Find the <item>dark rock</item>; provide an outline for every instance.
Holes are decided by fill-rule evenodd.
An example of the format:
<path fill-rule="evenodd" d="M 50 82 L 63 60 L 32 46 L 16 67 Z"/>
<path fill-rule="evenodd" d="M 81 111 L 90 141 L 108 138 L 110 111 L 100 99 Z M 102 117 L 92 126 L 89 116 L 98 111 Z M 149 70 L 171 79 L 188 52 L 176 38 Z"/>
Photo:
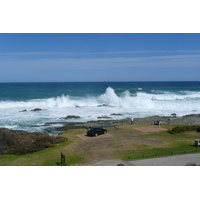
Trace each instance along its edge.
<path fill-rule="evenodd" d="M 101 105 L 96 106 L 99 107 L 114 107 L 106 104 L 103 104 Z"/>
<path fill-rule="evenodd" d="M 87 123 L 64 123 L 66 124 L 62 124 L 64 125 L 60 127 L 54 127 L 55 131 L 62 131 L 60 132 L 65 131 L 66 131 L 70 129 L 88 129 L 89 125 L 88 127 Z"/>
<path fill-rule="evenodd" d="M 104 116 L 100 116 L 100 117 L 97 118 L 100 119 L 104 119 L 102 118 L 106 119 L 109 119 L 113 117 Z"/>
<path fill-rule="evenodd" d="M 61 124 L 65 124 L 65 122 L 47 122 L 42 126 L 51 126 L 59 124 L 63 125 Z"/>
<path fill-rule="evenodd" d="M 113 116 L 123 116 L 123 114 L 117 113 L 114 113 L 109 115 Z"/>
<path fill-rule="evenodd" d="M 75 119 L 82 118 L 80 116 L 70 115 L 69 115 L 65 117 L 61 117 L 61 119 L 67 119 L 65 120 L 70 119 Z"/>
<path fill-rule="evenodd" d="M 109 105 L 103 104 L 101 105 L 96 106 L 98 107 L 107 107 Z"/>
<path fill-rule="evenodd" d="M 23 111 L 18 111 L 21 112 L 26 112 L 28 110 L 21 110 Z"/>
<path fill-rule="evenodd" d="M 47 127 L 49 128 L 45 128 L 44 131 L 46 133 L 51 133 L 55 131 L 55 128 L 53 127 Z"/>
<path fill-rule="evenodd" d="M 30 111 L 38 112 L 36 111 L 42 111 L 42 109 L 38 108 L 36 108 Z"/>

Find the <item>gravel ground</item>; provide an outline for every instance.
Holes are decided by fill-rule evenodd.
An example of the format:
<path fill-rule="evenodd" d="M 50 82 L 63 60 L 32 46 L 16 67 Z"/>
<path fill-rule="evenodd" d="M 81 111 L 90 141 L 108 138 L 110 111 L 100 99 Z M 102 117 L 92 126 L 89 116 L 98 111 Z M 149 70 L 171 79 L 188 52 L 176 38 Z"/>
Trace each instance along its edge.
<path fill-rule="evenodd" d="M 144 159 L 133 161 L 123 161 L 119 159 L 114 159 L 97 161 L 89 165 L 92 166 L 116 166 L 120 164 L 122 164 L 125 166 L 185 166 L 190 163 L 198 165 L 200 165 L 200 153 L 196 153 L 194 154 L 189 154 L 172 156 L 166 157 L 154 158 Z"/>

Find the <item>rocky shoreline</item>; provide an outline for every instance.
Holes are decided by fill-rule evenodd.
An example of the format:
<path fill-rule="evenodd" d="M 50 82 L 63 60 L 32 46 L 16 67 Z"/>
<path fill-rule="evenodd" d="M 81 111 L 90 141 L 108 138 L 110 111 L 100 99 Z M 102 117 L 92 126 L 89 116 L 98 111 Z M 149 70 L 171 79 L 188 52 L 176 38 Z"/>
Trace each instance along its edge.
<path fill-rule="evenodd" d="M 135 118 L 133 121 L 134 124 L 153 124 L 155 120 L 156 121 L 161 121 L 162 124 L 166 124 L 179 125 L 185 125 L 196 124 L 200 124 L 200 114 L 196 114 L 186 115 L 181 117 L 177 117 L 176 114 L 172 114 L 171 116 L 154 116 L 142 118 Z"/>
<path fill-rule="evenodd" d="M 51 129 L 53 128 L 56 131 L 66 131 L 70 129 L 89 129 L 87 128 L 96 126 L 105 127 L 110 127 L 122 125 L 129 124 L 131 123 L 131 118 L 124 118 L 126 119 L 114 120 L 98 120 L 83 122 L 55 122 L 45 123 L 45 126 L 51 126 L 50 130 Z M 53 125 L 56 125 L 59 124 L 63 126 L 57 127 Z M 49 128 L 45 129 L 48 130 L 48 129 Z"/>
<path fill-rule="evenodd" d="M 163 124 L 180 125 L 185 125 L 200 124 L 200 114 L 195 114 L 187 115 L 179 117 L 174 113 L 169 116 L 154 116 L 139 118 L 132 118 L 116 119 L 112 119 L 112 116 L 123 116 L 124 115 L 119 113 L 115 114 L 111 114 L 108 118 L 108 116 L 102 116 L 97 118 L 97 120 L 89 121 L 86 122 L 76 121 L 82 117 L 74 115 L 69 115 L 65 117 L 60 118 L 67 121 L 57 122 L 48 122 L 42 125 L 34 125 L 31 127 L 37 127 L 42 128 L 43 132 L 49 135 L 57 135 L 65 131 L 72 129 L 87 129 L 90 127 L 98 126 L 103 127 L 111 127 L 129 124 L 148 124 L 152 125 L 156 122 L 160 121 L 162 125 Z M 68 122 L 68 120 L 74 120 L 74 122 Z M 40 110 L 35 109 L 34 111 L 38 111 Z"/>
<path fill-rule="evenodd" d="M 76 120 L 81 119 L 81 116 L 71 115 L 64 117 L 59 118 L 65 121 L 57 122 L 46 122 L 45 124 L 41 125 L 34 125 L 31 127 L 38 127 L 42 128 L 43 132 L 49 134 L 56 135 L 62 132 L 66 131 L 70 129 L 87 129 L 90 127 L 98 126 L 105 127 L 111 127 L 128 124 L 153 124 L 156 122 L 158 123 L 160 120 L 161 124 L 164 124 L 181 125 L 200 124 L 200 114 L 195 114 L 187 115 L 179 117 L 174 113 L 173 113 L 169 116 L 154 116 L 139 118 L 132 118 L 116 119 L 112 119 L 113 116 L 118 116 L 123 117 L 123 113 L 113 113 L 108 116 L 101 116 L 97 117 L 97 120 L 90 121 L 84 122 L 78 121 Z M 45 110 L 39 108 L 36 108 L 29 111 L 36 112 L 44 111 Z M 21 110 L 23 111 L 18 111 L 21 112 L 25 112 L 28 110 Z M 68 122 L 68 120 L 73 121 L 74 119 L 74 122 Z M 98 105 L 101 106 L 109 106 L 107 105 Z"/>
<path fill-rule="evenodd" d="M 107 127 L 111 127 L 128 124 L 149 124 L 153 125 L 156 121 L 161 121 L 161 124 L 165 124 L 180 125 L 200 124 L 200 114 L 196 114 L 181 116 L 183 117 L 178 117 L 174 114 L 170 115 L 172 116 L 155 116 L 140 118 L 127 118 L 116 120 L 109 119 L 101 120 L 96 120 L 84 122 L 55 122 L 45 123 L 44 126 L 48 126 L 49 127 L 44 130 L 48 133 L 53 132 L 62 132 L 66 131 L 70 129 L 87 129 L 90 127 L 96 126 Z M 56 126 L 61 125 L 58 127 Z M 77 115 L 76 118 L 78 118 Z"/>

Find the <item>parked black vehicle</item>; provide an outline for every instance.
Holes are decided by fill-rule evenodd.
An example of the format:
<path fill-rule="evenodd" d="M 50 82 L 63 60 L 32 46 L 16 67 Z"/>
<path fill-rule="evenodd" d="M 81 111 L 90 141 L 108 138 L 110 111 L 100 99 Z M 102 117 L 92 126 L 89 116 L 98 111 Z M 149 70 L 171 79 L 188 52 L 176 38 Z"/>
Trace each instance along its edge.
<path fill-rule="evenodd" d="M 98 136 L 98 135 L 107 133 L 107 129 L 104 129 L 100 127 L 93 127 L 91 128 L 87 131 L 87 135 L 90 136 Z"/>

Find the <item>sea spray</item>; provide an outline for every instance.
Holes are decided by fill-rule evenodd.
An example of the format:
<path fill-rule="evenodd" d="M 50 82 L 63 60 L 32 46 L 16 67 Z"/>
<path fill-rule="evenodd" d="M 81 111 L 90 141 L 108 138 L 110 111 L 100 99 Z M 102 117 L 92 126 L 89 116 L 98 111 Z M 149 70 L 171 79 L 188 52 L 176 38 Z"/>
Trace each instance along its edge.
<path fill-rule="evenodd" d="M 180 83 L 176 86 L 177 83 L 173 83 L 175 85 L 168 87 L 171 83 L 167 84 L 155 83 L 129 83 L 96 83 L 92 85 L 84 83 L 80 84 L 56 84 L 54 90 L 48 87 L 47 82 L 44 89 L 39 86 L 34 85 L 34 91 L 31 87 L 32 84 L 24 85 L 27 86 L 26 95 L 17 95 L 21 98 L 9 98 L 9 90 L 7 94 L 0 94 L 0 126 L 9 127 L 16 129 L 26 129 L 33 131 L 38 130 L 37 124 L 41 129 L 41 125 L 47 122 L 60 122 L 65 121 L 61 118 L 70 115 L 77 115 L 81 117 L 80 119 L 72 119 L 66 121 L 82 121 L 97 120 L 98 117 L 105 116 L 112 116 L 112 119 L 119 119 L 129 117 L 142 117 L 154 115 L 171 115 L 171 113 L 175 113 L 179 116 L 190 114 L 195 114 L 200 113 L 200 84 L 195 86 L 193 84 L 191 89 L 184 83 L 182 87 L 180 87 Z M 31 111 L 36 108 L 40 108 L 41 110 L 37 112 Z M 122 115 L 110 115 L 114 113 L 119 113 Z M 36 98 L 28 98 L 30 97 L 34 97 L 33 90 Z M 51 87 L 53 87 L 54 83 L 50 83 Z M 7 97 L 6 100 L 3 95 Z"/>
<path fill-rule="evenodd" d="M 175 109 L 177 105 L 177 112 L 180 108 L 180 104 L 178 107 L 177 103 L 184 105 L 185 108 L 190 106 L 191 110 L 196 109 L 199 104 L 200 100 L 200 92 L 190 92 L 188 91 L 183 94 L 177 94 L 168 92 L 158 93 L 159 94 L 153 93 L 139 92 L 132 94 L 128 91 L 125 91 L 118 96 L 113 88 L 108 87 L 105 92 L 105 93 L 100 95 L 96 97 L 92 96 L 82 97 L 75 97 L 67 95 L 63 95 L 46 99 L 32 99 L 28 101 L 0 101 L 0 109 L 9 109 L 14 108 L 20 111 L 25 109 L 30 110 L 39 107 L 43 109 L 54 108 L 62 108 L 67 107 L 71 108 L 76 107 L 94 107 L 100 105 L 105 105 L 122 108 L 133 108 L 137 110 L 137 108 L 154 109 L 158 108 L 163 109 L 168 103 L 167 109 L 172 106 Z"/>

